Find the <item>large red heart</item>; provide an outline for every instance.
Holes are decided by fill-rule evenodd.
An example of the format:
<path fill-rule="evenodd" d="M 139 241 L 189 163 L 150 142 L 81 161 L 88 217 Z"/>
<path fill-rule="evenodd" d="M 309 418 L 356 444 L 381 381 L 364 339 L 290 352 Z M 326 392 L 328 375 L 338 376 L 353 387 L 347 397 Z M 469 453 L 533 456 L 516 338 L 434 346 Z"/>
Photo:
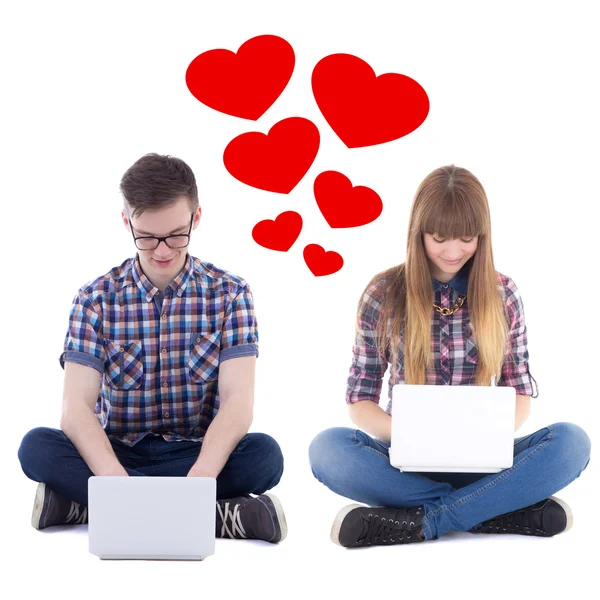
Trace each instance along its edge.
<path fill-rule="evenodd" d="M 344 263 L 342 256 L 336 252 L 332 251 L 327 252 L 319 245 L 315 244 L 311 244 L 305 247 L 303 254 L 304 260 L 314 276 L 322 276 L 332 274 L 340 270 Z"/>
<path fill-rule="evenodd" d="M 423 123 L 429 111 L 429 99 L 423 87 L 410 77 L 401 74 L 389 73 L 376 77 L 375 73 L 368 63 L 355 56 L 346 54 L 334 54 L 325 57 L 316 64 L 312 76 L 312 86 L 315 99 L 325 119 L 348 148 L 362 147 L 384 143 L 404 136 L 413 131 Z"/>
<path fill-rule="evenodd" d="M 320 140 L 318 129 L 311 121 L 298 117 L 291 117 L 276 123 L 269 131 L 268 135 L 258 132 L 249 132 L 234 138 L 226 147 L 223 158 L 226 169 L 233 177 L 246 184 L 259 189 L 280 193 L 287 194 L 298 184 L 312 164 L 318 151 Z"/>
<path fill-rule="evenodd" d="M 286 87 L 294 69 L 295 57 L 293 49 L 287 41 L 279 37 L 271 35 L 263 35 L 252 38 L 240 46 L 237 54 L 225 49 L 217 49 L 204 52 L 191 61 L 186 72 L 186 84 L 191 93 L 202 103 L 218 111 L 234 116 L 256 121 L 275 101 Z"/>
<path fill-rule="evenodd" d="M 275 220 L 264 220 L 256 224 L 252 231 L 252 236 L 256 243 L 266 248 L 273 250 L 287 252 L 298 238 L 302 228 L 302 218 L 296 211 L 286 211 L 277 216 Z"/>
<path fill-rule="evenodd" d="M 365 186 L 359 186 L 353 187 L 351 182 L 344 174 L 334 171 L 328 171 L 321 173 L 314 181 L 314 195 L 320 210 L 328 224 L 333 228 L 345 228 L 361 226 L 370 223 L 379 217 L 383 207 L 381 199 L 375 191 Z"/>

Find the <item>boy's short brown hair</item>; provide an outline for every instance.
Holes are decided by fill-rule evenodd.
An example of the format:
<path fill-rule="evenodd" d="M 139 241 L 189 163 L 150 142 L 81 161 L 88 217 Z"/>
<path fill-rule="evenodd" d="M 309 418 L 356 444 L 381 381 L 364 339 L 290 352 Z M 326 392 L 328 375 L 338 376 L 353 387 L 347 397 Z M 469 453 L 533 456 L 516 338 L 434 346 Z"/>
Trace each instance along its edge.
<path fill-rule="evenodd" d="M 199 204 L 197 187 L 194 174 L 190 167 L 182 160 L 168 155 L 160 155 L 152 152 L 140 158 L 126 171 L 121 180 L 120 186 L 130 217 L 137 217 L 147 210 L 155 210 L 169 205 L 178 200 L 181 196 L 185 196 L 189 199 L 191 208 L 194 209 Z"/>

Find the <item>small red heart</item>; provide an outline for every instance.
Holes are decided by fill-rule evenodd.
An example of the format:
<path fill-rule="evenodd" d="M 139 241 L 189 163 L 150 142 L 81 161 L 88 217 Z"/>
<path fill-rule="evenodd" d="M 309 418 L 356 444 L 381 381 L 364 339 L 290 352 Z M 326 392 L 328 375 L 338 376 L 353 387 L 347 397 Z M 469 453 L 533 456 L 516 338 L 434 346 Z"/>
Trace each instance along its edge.
<path fill-rule="evenodd" d="M 268 135 L 258 132 L 249 132 L 234 138 L 226 147 L 223 158 L 226 169 L 233 177 L 246 184 L 259 189 L 280 193 L 287 194 L 300 182 L 312 164 L 318 151 L 320 140 L 318 129 L 311 121 L 298 117 L 291 117 L 276 123 L 269 131 Z"/>
<path fill-rule="evenodd" d="M 308 267 L 315 276 L 322 276 L 332 274 L 340 270 L 344 263 L 342 256 L 336 252 L 332 251 L 327 252 L 319 245 L 313 244 L 306 246 L 303 253 L 304 259 Z"/>
<path fill-rule="evenodd" d="M 314 195 L 320 210 L 328 224 L 333 228 L 345 228 L 361 226 L 370 223 L 379 217 L 383 207 L 381 199 L 375 191 L 365 186 L 357 186 L 353 187 L 351 182 L 344 174 L 334 171 L 328 171 L 321 173 L 314 181 Z"/>
<path fill-rule="evenodd" d="M 191 93 L 202 103 L 220 112 L 245 119 L 256 120 L 275 102 L 287 85 L 294 69 L 295 57 L 293 49 L 287 41 L 277 36 L 263 35 L 252 38 L 240 46 L 237 53 L 223 49 L 210 50 L 199 55 L 191 61 L 186 72 L 186 84 Z"/>
<path fill-rule="evenodd" d="M 314 68 L 312 76 L 312 88 L 315 99 L 323 115 L 333 130 L 348 148 L 362 147 L 384 143 L 403 137 L 416 129 L 423 123 L 429 112 L 429 99 L 423 87 L 410 77 L 401 74 L 389 73 L 377 76 L 368 63 L 355 56 L 347 54 L 333 54 L 321 59 Z"/>
<path fill-rule="evenodd" d="M 252 231 L 252 236 L 256 243 L 268 249 L 285 252 L 289 250 L 297 239 L 302 229 L 302 218 L 296 211 L 286 211 L 277 216 L 275 220 L 264 220 L 256 224 Z"/>

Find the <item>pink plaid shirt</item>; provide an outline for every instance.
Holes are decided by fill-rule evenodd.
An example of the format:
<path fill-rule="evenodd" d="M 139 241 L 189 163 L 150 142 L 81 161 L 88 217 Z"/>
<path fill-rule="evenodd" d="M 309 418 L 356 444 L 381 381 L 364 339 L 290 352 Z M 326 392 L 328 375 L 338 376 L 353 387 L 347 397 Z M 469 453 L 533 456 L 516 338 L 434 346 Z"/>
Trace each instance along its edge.
<path fill-rule="evenodd" d="M 433 310 L 432 339 L 432 349 L 434 357 L 434 366 L 426 371 L 426 385 L 474 385 L 478 359 L 478 350 L 473 340 L 467 300 L 461 309 L 446 317 Z M 380 304 L 385 288 L 385 280 L 378 280 L 367 289 L 359 309 L 359 319 L 347 387 L 346 403 L 368 400 L 379 403 L 383 377 L 390 364 L 389 357 L 381 358 L 376 351 L 374 331 L 378 320 Z M 504 360 L 501 375 L 496 384 L 515 388 L 517 394 L 537 397 L 537 383 L 530 373 L 528 364 L 527 333 L 524 317 L 523 303 L 516 285 L 509 277 L 497 272 L 499 292 L 510 316 L 510 351 Z M 444 307 L 452 306 L 459 294 L 467 294 L 468 264 L 448 284 L 432 279 L 435 295 L 435 304 Z M 398 367 L 395 373 L 391 373 L 388 382 L 388 404 L 386 410 L 391 415 L 392 386 L 404 382 L 404 342 L 402 338 L 402 328 L 398 360 Z"/>

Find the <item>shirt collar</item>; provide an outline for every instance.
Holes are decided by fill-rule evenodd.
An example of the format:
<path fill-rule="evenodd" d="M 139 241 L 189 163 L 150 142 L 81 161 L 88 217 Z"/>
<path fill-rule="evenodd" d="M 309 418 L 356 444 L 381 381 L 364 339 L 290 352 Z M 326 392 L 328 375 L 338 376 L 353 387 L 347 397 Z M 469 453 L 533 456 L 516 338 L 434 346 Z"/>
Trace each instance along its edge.
<path fill-rule="evenodd" d="M 157 293 L 159 293 L 159 289 L 151 282 L 143 272 L 139 260 L 139 256 L 137 253 L 132 266 L 133 281 L 144 295 L 147 302 L 150 302 Z M 165 294 L 170 294 L 169 290 L 181 297 L 185 290 L 193 273 L 193 261 L 190 255 L 187 253 L 187 259 L 182 270 L 170 283 L 165 290 Z"/>
<path fill-rule="evenodd" d="M 472 260 L 469 260 L 462 268 L 455 277 L 446 283 L 441 282 L 434 278 L 432 278 L 434 290 L 440 290 L 443 285 L 447 285 L 463 295 L 467 295 L 469 273 L 472 264 Z"/>
<path fill-rule="evenodd" d="M 173 291 L 180 297 L 181 297 L 185 290 L 193 274 L 194 266 L 193 260 L 188 253 L 186 256 L 186 261 L 183 268 L 180 272 L 171 282 L 168 287 L 171 287 Z"/>

